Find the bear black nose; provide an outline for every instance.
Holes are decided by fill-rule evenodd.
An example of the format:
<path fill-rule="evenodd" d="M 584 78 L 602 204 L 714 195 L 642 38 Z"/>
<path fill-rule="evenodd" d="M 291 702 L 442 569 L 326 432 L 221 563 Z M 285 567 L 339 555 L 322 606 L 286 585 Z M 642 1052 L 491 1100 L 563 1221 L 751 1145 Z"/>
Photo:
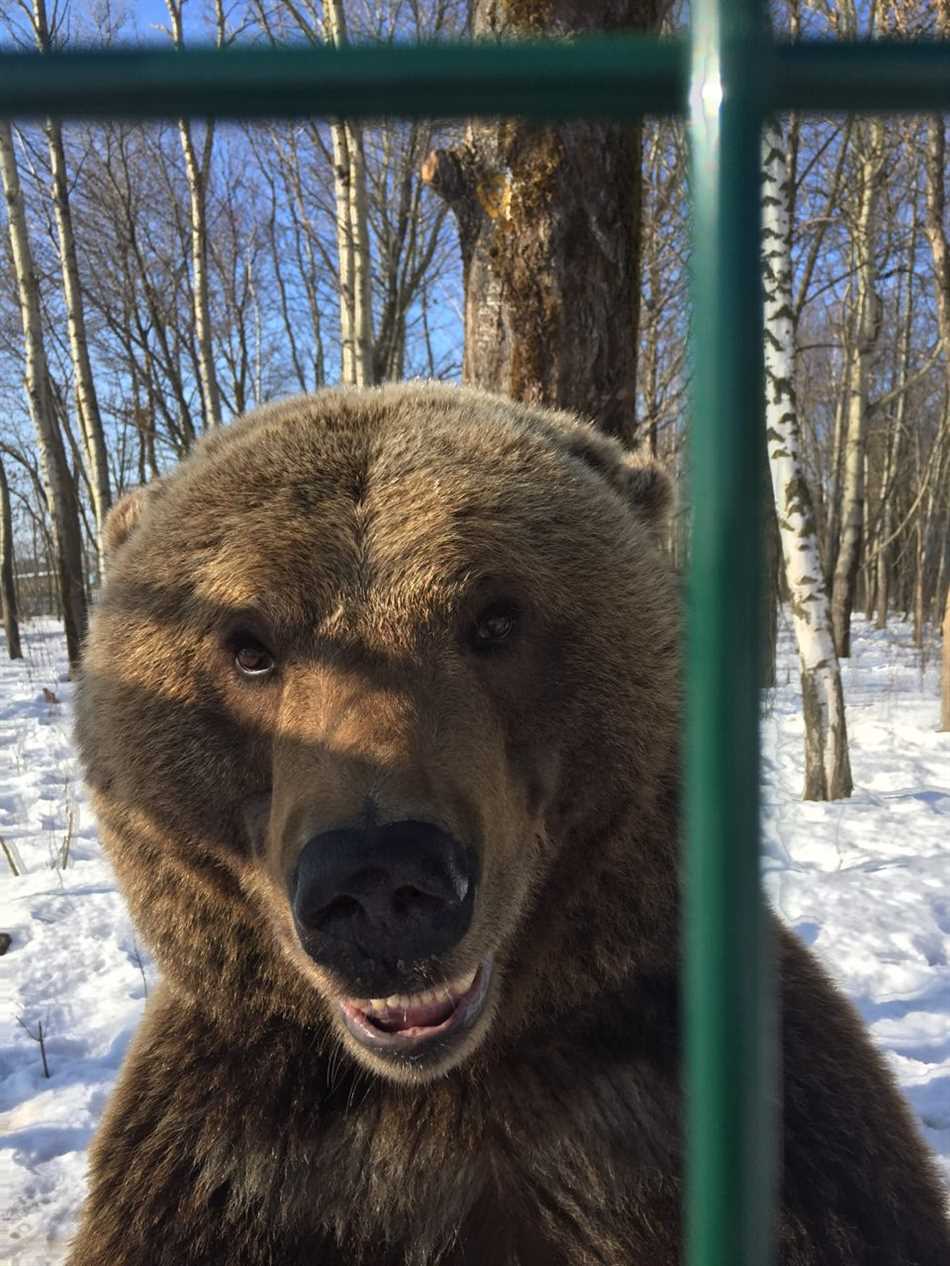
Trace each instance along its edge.
<path fill-rule="evenodd" d="M 294 918 L 302 944 L 314 960 L 340 974 L 355 991 L 405 979 L 416 966 L 446 953 L 460 941 L 470 924 L 477 878 L 477 861 L 473 851 L 433 824 L 417 821 L 400 821 L 366 831 L 347 829 L 328 831 L 309 840 L 300 856 L 291 885 Z"/>

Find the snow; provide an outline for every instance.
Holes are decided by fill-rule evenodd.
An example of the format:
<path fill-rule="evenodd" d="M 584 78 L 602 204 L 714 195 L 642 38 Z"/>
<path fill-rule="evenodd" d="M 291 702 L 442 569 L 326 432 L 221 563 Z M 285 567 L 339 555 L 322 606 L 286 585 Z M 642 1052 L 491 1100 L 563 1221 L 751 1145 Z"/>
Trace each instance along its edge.
<path fill-rule="evenodd" d="M 939 733 L 939 647 L 932 642 L 923 654 L 913 646 L 909 627 L 900 623 L 880 632 L 857 616 L 852 627 L 852 659 L 841 663 L 855 791 L 849 800 L 807 804 L 798 800 L 804 780 L 803 726 L 792 636 L 787 628 L 780 633 L 778 687 L 768 695 L 763 722 L 763 811 L 765 887 L 775 908 L 813 949 L 858 1008 L 874 1038 L 884 1050 L 950 1183 L 950 733 Z"/>
<path fill-rule="evenodd" d="M 0 838 L 23 864 L 16 878 L 0 849 L 0 930 L 12 934 L 12 946 L 0 960 L 0 1266 L 58 1266 L 84 1194 L 86 1151 L 154 978 L 101 852 L 70 740 L 70 693 L 61 631 L 53 621 L 36 621 L 25 629 L 26 661 L 10 663 L 0 636 Z M 883 1049 L 950 1181 L 950 735 L 938 733 L 938 666 L 933 646 L 928 660 L 912 646 L 908 627 L 898 623 L 882 633 L 855 619 L 852 660 L 843 667 L 855 792 L 848 802 L 802 803 L 803 747 L 797 667 L 790 626 L 780 632 L 778 686 L 766 696 L 763 712 L 763 804 L 765 884 L 774 906 L 816 952 L 860 1011 Z M 51 1077 L 44 1078 L 36 1031 L 42 1025 Z"/>

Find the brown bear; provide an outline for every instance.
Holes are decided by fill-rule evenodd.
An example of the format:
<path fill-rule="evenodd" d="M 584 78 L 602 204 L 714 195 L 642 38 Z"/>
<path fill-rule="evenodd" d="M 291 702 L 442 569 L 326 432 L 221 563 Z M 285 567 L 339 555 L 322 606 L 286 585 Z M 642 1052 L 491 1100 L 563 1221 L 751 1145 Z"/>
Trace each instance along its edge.
<path fill-rule="evenodd" d="M 678 887 L 679 684 L 676 586 L 655 539 L 668 497 L 665 477 L 575 419 L 457 388 L 411 385 L 359 392 L 331 391 L 266 407 L 208 438 L 172 476 L 120 503 L 109 526 L 112 562 L 90 632 L 78 697 L 78 740 L 105 840 L 136 921 L 163 970 L 93 1149 L 90 1199 L 69 1260 L 76 1266 L 662 1266 L 681 1261 L 681 1130 Z M 777 1257 L 788 1266 L 948 1266 L 950 1245 L 941 1188 L 903 1102 L 851 1009 L 794 937 L 776 928 L 781 957 L 784 1156 Z"/>

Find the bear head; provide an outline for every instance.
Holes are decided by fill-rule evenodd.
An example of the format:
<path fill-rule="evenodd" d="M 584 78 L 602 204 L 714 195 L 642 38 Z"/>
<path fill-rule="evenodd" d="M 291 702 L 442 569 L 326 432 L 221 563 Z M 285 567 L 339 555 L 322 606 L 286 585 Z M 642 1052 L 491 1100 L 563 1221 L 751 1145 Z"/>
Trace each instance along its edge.
<path fill-rule="evenodd" d="M 103 834 L 134 915 L 171 989 L 214 1019 L 307 1025 L 325 1053 L 343 1046 L 359 1065 L 394 1081 L 422 1082 L 466 1061 L 491 1058 L 536 1027 L 579 1013 L 598 995 L 675 959 L 675 798 L 678 696 L 676 588 L 657 541 L 669 494 L 666 477 L 574 418 L 458 388 L 408 384 L 369 391 L 329 391 L 268 406 L 209 436 L 169 477 L 122 499 L 108 524 L 109 574 L 92 621 L 77 698 L 77 734 Z"/>

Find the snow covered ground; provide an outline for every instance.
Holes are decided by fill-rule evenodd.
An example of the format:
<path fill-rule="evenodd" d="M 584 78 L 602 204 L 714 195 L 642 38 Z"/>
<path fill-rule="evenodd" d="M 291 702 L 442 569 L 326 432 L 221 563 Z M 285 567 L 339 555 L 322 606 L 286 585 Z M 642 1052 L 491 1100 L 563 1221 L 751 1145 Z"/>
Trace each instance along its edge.
<path fill-rule="evenodd" d="M 154 977 L 116 890 L 111 871 L 100 851 L 70 743 L 70 695 L 61 633 L 47 620 L 28 629 L 26 662 L 10 664 L 0 637 L 0 836 L 21 873 L 16 877 L 0 848 L 0 931 L 12 934 L 12 945 L 0 963 L 0 1266 L 53 1266 L 61 1261 L 83 1195 L 85 1152 Z M 950 1180 L 950 735 L 937 733 L 938 699 L 936 653 L 924 664 L 902 625 L 880 634 L 858 619 L 845 684 L 856 794 L 846 803 L 802 804 L 802 732 L 794 652 L 789 631 L 781 634 L 779 684 L 767 700 L 763 722 L 766 885 L 776 907 L 816 951 L 860 1009 L 887 1056 Z M 44 1078 L 37 1033 L 41 1023 L 50 1075 Z"/>

